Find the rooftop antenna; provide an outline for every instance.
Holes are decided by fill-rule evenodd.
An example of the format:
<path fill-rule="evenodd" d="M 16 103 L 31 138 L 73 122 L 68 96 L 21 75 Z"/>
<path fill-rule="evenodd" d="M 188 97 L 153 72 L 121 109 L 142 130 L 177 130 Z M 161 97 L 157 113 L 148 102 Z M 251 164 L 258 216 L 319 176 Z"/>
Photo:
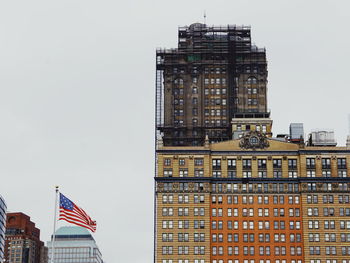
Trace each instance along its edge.
<path fill-rule="evenodd" d="M 204 10 L 204 16 L 203 14 L 204 19 L 204 23 L 206 26 L 206 10 Z"/>

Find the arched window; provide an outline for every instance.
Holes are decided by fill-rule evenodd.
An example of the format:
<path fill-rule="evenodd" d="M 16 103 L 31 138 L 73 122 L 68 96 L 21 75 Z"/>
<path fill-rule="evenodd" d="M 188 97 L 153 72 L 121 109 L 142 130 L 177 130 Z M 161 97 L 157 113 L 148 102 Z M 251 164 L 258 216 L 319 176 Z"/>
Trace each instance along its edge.
<path fill-rule="evenodd" d="M 254 77 L 249 77 L 247 80 L 247 84 L 257 84 L 257 79 Z"/>

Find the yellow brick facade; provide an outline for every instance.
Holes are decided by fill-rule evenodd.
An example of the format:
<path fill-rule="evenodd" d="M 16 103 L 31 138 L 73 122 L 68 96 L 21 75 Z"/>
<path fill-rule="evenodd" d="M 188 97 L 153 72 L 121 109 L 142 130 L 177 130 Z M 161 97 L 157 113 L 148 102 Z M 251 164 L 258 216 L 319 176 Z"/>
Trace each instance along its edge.
<path fill-rule="evenodd" d="M 162 263 L 350 263 L 350 224 L 349 181 L 350 150 L 344 147 L 309 147 L 268 138 L 268 147 L 261 149 L 244 149 L 240 147 L 240 139 L 192 147 L 158 147 L 157 152 L 156 196 L 155 245 L 155 263 Z M 237 212 L 236 217 L 231 211 Z"/>

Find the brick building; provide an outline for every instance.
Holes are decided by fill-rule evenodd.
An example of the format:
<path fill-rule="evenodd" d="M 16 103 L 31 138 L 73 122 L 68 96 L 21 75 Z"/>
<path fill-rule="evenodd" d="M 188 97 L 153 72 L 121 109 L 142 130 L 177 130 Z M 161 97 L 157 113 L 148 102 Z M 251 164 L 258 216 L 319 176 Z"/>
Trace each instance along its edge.
<path fill-rule="evenodd" d="M 205 135 L 209 136 L 211 142 L 231 139 L 231 118 L 269 118 L 267 107 L 267 68 L 266 53 L 264 48 L 259 48 L 252 43 L 250 27 L 232 25 L 211 27 L 198 23 L 188 26 L 180 27 L 178 33 L 178 47 L 174 49 L 157 49 L 156 95 L 157 129 L 163 134 L 163 141 L 165 145 L 200 145 L 204 143 Z"/>
<path fill-rule="evenodd" d="M 30 219 L 30 217 L 22 213 L 8 213 L 6 221 L 6 235 L 5 246 L 5 263 L 14 263 L 18 262 L 25 263 L 47 263 L 47 250 L 44 246 L 44 243 L 40 239 L 40 231 Z"/>
<path fill-rule="evenodd" d="M 239 106 L 230 117 L 229 139 L 217 140 L 210 136 L 210 129 L 204 129 L 205 137 L 203 141 L 193 144 L 189 138 L 182 144 L 168 138 L 161 124 L 158 130 L 156 150 L 155 201 L 155 263 L 350 263 L 350 174 L 348 168 L 350 164 L 350 143 L 343 147 L 337 147 L 333 133 L 328 131 L 313 132 L 305 142 L 302 124 L 292 124 L 289 134 L 272 137 L 272 122 L 267 114 L 259 114 L 246 108 L 242 109 L 239 116 Z M 239 97 L 248 100 L 252 94 L 251 85 L 241 84 Z M 184 85 L 184 95 L 191 88 Z M 202 103 L 207 97 L 205 91 L 201 99 Z M 254 62 L 244 68 L 254 68 Z M 206 88 L 201 85 L 198 92 Z M 261 84 L 266 91 L 265 82 Z M 265 109 L 265 100 L 261 108 Z M 212 83 L 212 76 L 207 83 Z M 256 83 L 259 92 L 260 84 Z M 169 101 L 173 106 L 177 103 Z M 170 90 L 178 88 L 174 86 Z"/>

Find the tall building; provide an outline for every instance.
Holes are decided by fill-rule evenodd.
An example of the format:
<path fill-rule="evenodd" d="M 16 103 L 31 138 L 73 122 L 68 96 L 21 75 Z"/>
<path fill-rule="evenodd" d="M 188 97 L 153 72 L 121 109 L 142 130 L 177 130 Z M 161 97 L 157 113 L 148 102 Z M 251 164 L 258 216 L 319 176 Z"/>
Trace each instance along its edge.
<path fill-rule="evenodd" d="M 90 233 L 85 228 L 79 227 L 62 227 L 57 230 L 55 234 L 54 249 L 54 263 L 78 263 L 82 262 L 87 263 L 101 263 L 103 262 L 101 253 L 94 239 Z M 48 241 L 47 245 L 49 249 L 49 259 L 51 259 L 52 245 L 52 241 Z"/>
<path fill-rule="evenodd" d="M 205 129 L 204 140 L 188 136 L 185 143 L 176 142 L 180 137 L 173 137 L 166 131 L 175 131 L 175 126 L 167 130 L 160 124 L 157 131 L 155 187 L 155 263 L 350 263 L 350 174 L 348 168 L 350 164 L 350 143 L 344 147 L 336 146 L 333 131 L 313 131 L 305 143 L 303 125 L 299 123 L 290 124 L 290 133 L 272 137 L 272 123 L 266 110 L 266 92 L 262 100 L 258 100 L 257 111 L 249 115 L 246 108 L 234 107 L 227 120 L 230 127 L 226 138 L 216 139 L 210 135 L 210 129 Z M 239 88 L 238 99 L 249 99 L 251 86 L 242 84 Z M 199 27 L 199 34 L 208 27 L 195 24 L 185 28 L 187 33 L 197 37 L 195 28 Z M 178 55 L 182 41 L 185 47 L 191 43 L 196 45 L 182 35 L 180 27 L 179 36 L 179 48 L 174 51 Z M 178 87 L 165 79 L 165 92 L 175 94 Z M 192 100 L 191 86 L 183 85 L 186 100 Z M 169 79 L 178 79 L 179 73 L 174 71 L 165 76 Z M 216 84 L 216 75 L 208 75 L 208 83 Z M 192 112 L 187 110 L 182 118 L 193 118 Z M 157 112 L 157 116 L 167 116 L 168 112 L 165 105 L 162 115 Z M 216 61 L 214 60 L 205 67 L 216 68 Z M 235 87 L 227 86 L 226 94 L 230 94 Z M 197 99 L 203 101 L 207 98 L 205 92 Z M 165 57 L 174 53 L 163 51 Z M 238 27 L 228 25 L 227 30 Z M 167 106 L 176 105 L 169 100 Z M 196 128 L 186 126 L 187 131 Z M 265 92 L 266 80 L 262 84 Z M 167 58 L 160 62 L 166 64 Z M 199 85 L 198 91 L 204 86 Z M 216 90 L 215 86 L 208 88 Z M 241 109 L 243 114 L 238 116 Z"/>
<path fill-rule="evenodd" d="M 0 262 L 3 262 L 4 257 L 5 239 L 5 234 L 6 216 L 6 208 L 7 210 L 6 204 L 2 196 L 0 194 Z"/>
<path fill-rule="evenodd" d="M 5 263 L 19 262 L 24 263 L 47 263 L 47 258 L 45 255 L 46 250 L 43 243 L 40 239 L 40 231 L 30 219 L 30 217 L 22 213 L 8 213 L 6 221 L 6 230 L 5 253 Z"/>
<path fill-rule="evenodd" d="M 178 35 L 178 47 L 174 49 L 158 49 L 156 55 L 156 125 L 159 132 L 163 137 L 164 145 L 200 145 L 204 143 L 205 136 L 209 135 L 209 140 L 213 142 L 227 140 L 232 137 L 232 127 L 231 122 L 232 118 L 247 118 L 269 118 L 266 93 L 267 83 L 267 65 L 265 49 L 259 48 L 252 44 L 250 27 L 230 25 L 226 26 L 214 26 L 210 27 L 204 24 L 195 23 L 189 26 L 179 28 Z"/>

